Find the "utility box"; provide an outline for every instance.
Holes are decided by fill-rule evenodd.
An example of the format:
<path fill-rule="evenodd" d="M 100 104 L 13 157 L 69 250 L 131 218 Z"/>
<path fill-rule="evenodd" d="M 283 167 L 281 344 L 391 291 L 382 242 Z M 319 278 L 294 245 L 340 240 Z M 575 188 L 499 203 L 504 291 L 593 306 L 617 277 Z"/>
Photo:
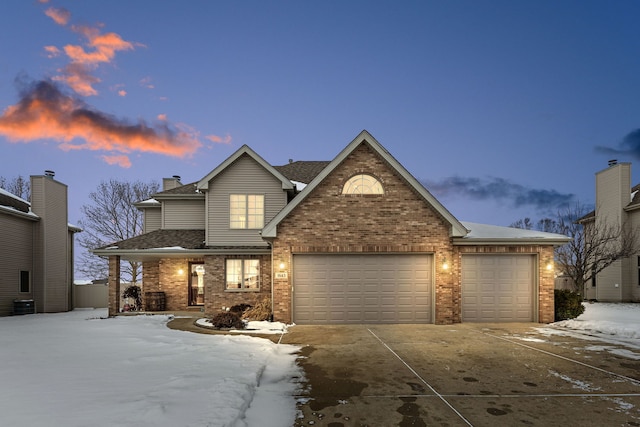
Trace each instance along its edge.
<path fill-rule="evenodd" d="M 35 312 L 35 301 L 31 299 L 25 300 L 20 300 L 16 299 L 13 303 L 13 315 L 17 315 L 34 314 Z"/>

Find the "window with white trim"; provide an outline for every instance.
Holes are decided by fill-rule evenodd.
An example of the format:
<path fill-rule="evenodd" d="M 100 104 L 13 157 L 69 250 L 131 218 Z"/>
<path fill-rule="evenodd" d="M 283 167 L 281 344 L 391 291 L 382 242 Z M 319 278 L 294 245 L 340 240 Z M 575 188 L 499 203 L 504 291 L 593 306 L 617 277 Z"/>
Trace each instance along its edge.
<path fill-rule="evenodd" d="M 384 190 L 379 180 L 372 176 L 367 174 L 359 174 L 350 178 L 343 186 L 342 194 L 353 194 L 357 195 L 370 194 L 380 195 L 384 194 Z"/>
<path fill-rule="evenodd" d="M 226 259 L 226 290 L 259 290 L 260 286 L 260 261 L 257 259 Z"/>
<path fill-rule="evenodd" d="M 230 197 L 230 228 L 235 229 L 261 229 L 264 225 L 264 195 L 232 194 Z"/>

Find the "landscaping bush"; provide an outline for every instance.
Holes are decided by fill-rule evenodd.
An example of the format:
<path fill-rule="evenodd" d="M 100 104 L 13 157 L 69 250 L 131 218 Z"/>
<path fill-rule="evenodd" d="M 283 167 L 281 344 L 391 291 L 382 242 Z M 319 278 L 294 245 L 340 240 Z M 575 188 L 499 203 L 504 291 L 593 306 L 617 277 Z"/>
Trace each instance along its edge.
<path fill-rule="evenodd" d="M 242 316 L 242 318 L 246 320 L 259 321 L 272 320 L 271 303 L 270 298 L 265 298 L 253 307 L 246 310 Z"/>
<path fill-rule="evenodd" d="M 241 318 L 239 314 L 229 311 L 219 313 L 212 318 L 211 322 L 214 327 L 219 329 L 222 328 L 229 328 L 244 329 L 245 325 Z"/>
<path fill-rule="evenodd" d="M 555 321 L 567 320 L 576 318 L 582 314 L 585 309 L 582 303 L 582 296 L 575 292 L 566 289 L 560 290 L 556 289 L 554 292 L 555 302 Z"/>
<path fill-rule="evenodd" d="M 243 303 L 230 307 L 229 311 L 235 313 L 239 314 L 241 316 L 248 309 L 249 309 L 253 307 L 249 304 Z"/>

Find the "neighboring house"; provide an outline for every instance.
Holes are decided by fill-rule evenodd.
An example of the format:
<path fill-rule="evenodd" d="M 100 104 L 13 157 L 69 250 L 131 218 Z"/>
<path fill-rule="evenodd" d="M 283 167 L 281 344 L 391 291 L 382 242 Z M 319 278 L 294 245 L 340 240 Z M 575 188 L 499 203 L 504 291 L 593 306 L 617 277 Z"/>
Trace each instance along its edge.
<path fill-rule="evenodd" d="M 631 163 L 622 163 L 612 160 L 607 168 L 596 173 L 596 209 L 581 219 L 585 227 L 601 224 L 606 224 L 616 227 L 621 225 L 629 230 L 636 229 L 640 226 L 640 184 L 631 188 Z M 640 300 L 640 255 L 619 260 L 606 268 L 585 284 L 584 295 L 585 299 L 611 302 L 634 301 Z"/>
<path fill-rule="evenodd" d="M 22 313 L 33 311 L 41 313 L 62 312 L 73 309 L 73 262 L 74 234 L 82 230 L 68 224 L 67 197 L 67 186 L 55 180 L 53 172 L 48 171 L 42 176 L 30 176 L 31 203 L 0 189 L 0 228 L 2 232 L 0 243 L 0 316 L 8 315 Z M 24 303 L 28 303 L 28 309 L 24 309 Z"/>
<path fill-rule="evenodd" d="M 569 240 L 565 236 L 534 231 L 460 222 L 365 130 L 330 162 L 291 162 L 283 166 L 272 166 L 245 145 L 197 182 L 182 186 L 177 177 L 164 179 L 164 191 L 136 205 L 145 213 L 145 234 L 97 249 L 93 253 L 109 258 L 110 282 L 109 315 L 119 314 L 121 286 L 118 281 L 121 260 L 134 260 L 143 262 L 143 292 L 164 293 L 167 311 L 200 310 L 208 316 L 239 303 L 253 304 L 267 297 L 272 300 L 274 320 L 304 324 L 341 323 L 425 323 L 448 324 L 464 321 L 496 321 L 552 322 L 554 318 L 553 249 Z"/>

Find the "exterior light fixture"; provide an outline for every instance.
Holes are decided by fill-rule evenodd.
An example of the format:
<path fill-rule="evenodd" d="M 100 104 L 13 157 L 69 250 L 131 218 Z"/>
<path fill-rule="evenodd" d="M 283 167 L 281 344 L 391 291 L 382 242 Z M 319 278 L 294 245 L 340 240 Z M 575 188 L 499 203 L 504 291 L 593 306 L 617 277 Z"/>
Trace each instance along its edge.
<path fill-rule="evenodd" d="M 553 264 L 551 260 L 547 260 L 546 267 L 547 270 L 550 271 L 553 269 Z"/>
<path fill-rule="evenodd" d="M 279 267 L 280 270 L 284 270 L 286 266 L 287 265 L 283 262 L 280 262 Z"/>
<path fill-rule="evenodd" d="M 447 259 L 448 258 L 444 257 L 442 265 L 442 269 L 444 270 L 448 270 L 449 266 L 447 260 Z"/>
<path fill-rule="evenodd" d="M 184 271 L 181 267 L 178 271 L 179 276 L 180 275 L 183 275 L 184 273 Z"/>

